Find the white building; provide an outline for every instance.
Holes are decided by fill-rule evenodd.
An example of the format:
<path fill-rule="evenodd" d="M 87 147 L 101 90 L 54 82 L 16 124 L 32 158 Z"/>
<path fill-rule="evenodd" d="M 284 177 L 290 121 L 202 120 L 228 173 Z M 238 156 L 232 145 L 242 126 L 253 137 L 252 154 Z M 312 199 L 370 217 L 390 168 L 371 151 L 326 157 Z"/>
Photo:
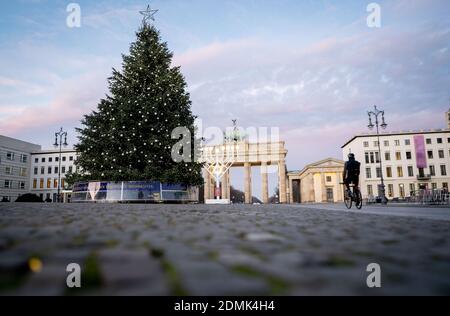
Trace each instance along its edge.
<path fill-rule="evenodd" d="M 77 158 L 77 153 L 71 149 L 62 149 L 61 160 L 59 162 L 59 150 L 47 150 L 32 152 L 31 155 L 31 164 L 30 181 L 31 185 L 30 192 L 38 195 L 44 200 L 48 200 L 57 201 L 58 184 L 59 172 L 61 179 L 61 194 L 66 192 L 65 188 L 66 186 L 65 177 L 67 173 L 76 171 L 76 167 L 74 164 Z"/>
<path fill-rule="evenodd" d="M 29 193 L 30 187 L 30 160 L 31 152 L 40 150 L 41 146 L 1 135 L 0 136 L 0 200 L 10 201 L 14 201 L 21 195 Z"/>
<path fill-rule="evenodd" d="M 409 197 L 414 191 L 422 189 L 448 189 L 450 181 L 450 111 L 446 113 L 447 129 L 395 132 L 384 133 L 380 134 L 380 144 L 382 165 L 386 191 L 386 195 L 389 199 Z M 373 134 L 361 134 L 353 137 L 342 146 L 343 156 L 346 161 L 349 152 L 354 153 L 357 160 L 361 162 L 360 186 L 363 197 L 379 196 L 380 173 L 380 161 L 377 136 Z"/>

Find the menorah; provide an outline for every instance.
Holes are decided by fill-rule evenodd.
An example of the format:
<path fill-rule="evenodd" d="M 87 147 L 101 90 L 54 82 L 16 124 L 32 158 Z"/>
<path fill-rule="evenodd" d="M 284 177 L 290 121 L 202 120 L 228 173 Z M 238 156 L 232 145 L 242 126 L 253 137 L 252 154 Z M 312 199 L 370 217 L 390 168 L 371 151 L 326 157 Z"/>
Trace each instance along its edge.
<path fill-rule="evenodd" d="M 220 184 L 223 177 L 228 171 L 232 166 L 235 161 L 240 149 L 239 144 L 235 142 L 230 142 L 220 145 L 205 147 L 202 148 L 201 161 L 205 169 L 215 180 L 216 185 L 215 188 L 215 201 L 209 201 L 209 203 L 228 203 L 231 202 L 227 199 L 223 199 L 220 193 Z"/>

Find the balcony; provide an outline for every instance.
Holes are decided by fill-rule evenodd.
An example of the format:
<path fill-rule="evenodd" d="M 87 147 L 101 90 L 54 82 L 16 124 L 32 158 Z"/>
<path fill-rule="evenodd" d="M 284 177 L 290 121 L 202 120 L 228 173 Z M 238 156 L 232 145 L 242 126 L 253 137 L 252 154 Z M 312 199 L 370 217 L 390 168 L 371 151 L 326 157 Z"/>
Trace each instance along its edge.
<path fill-rule="evenodd" d="M 431 179 L 431 175 L 430 174 L 424 175 L 426 174 L 421 174 L 417 175 L 417 180 L 422 181 L 427 181 Z"/>

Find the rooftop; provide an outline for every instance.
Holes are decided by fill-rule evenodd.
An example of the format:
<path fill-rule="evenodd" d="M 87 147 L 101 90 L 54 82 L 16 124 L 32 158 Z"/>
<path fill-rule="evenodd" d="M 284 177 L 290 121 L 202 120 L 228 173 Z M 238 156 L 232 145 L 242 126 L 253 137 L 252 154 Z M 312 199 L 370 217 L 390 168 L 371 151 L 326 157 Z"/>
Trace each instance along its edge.
<path fill-rule="evenodd" d="M 421 129 L 419 130 L 414 130 L 396 131 L 392 131 L 386 132 L 384 131 L 380 132 L 380 136 L 384 136 L 405 135 L 410 135 L 423 134 L 444 133 L 450 133 L 450 129 Z M 374 132 L 369 132 L 371 133 L 361 133 L 354 136 L 344 144 L 344 145 L 340 147 L 343 148 L 355 139 L 357 138 L 364 137 L 373 137 L 378 135 Z"/>

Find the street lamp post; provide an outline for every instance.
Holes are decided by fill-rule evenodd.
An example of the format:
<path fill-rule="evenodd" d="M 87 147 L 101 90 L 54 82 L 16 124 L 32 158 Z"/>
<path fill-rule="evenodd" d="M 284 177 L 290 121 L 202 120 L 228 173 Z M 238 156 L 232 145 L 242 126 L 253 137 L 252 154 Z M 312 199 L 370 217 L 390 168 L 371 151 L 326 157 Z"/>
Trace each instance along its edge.
<path fill-rule="evenodd" d="M 378 150 L 380 170 L 381 184 L 380 192 L 381 194 L 382 202 L 383 204 L 387 204 L 387 200 L 385 192 L 385 188 L 383 174 L 382 160 L 381 153 L 380 140 L 379 127 L 381 126 L 382 129 L 384 129 L 388 126 L 385 122 L 384 115 L 384 111 L 380 110 L 375 106 L 373 111 L 368 111 L 369 120 L 369 124 L 368 127 L 371 131 L 376 126 L 376 130 L 378 142 Z M 372 118 L 376 119 L 375 120 L 375 126 L 372 122 Z M 381 124 L 379 124 L 379 116 L 381 116 Z"/>
<path fill-rule="evenodd" d="M 61 181 L 61 164 L 62 146 L 66 147 L 67 145 L 68 147 L 67 140 L 67 131 L 63 131 L 63 128 L 61 127 L 59 132 L 55 132 L 55 141 L 54 146 L 57 148 L 59 145 L 59 156 L 58 163 L 59 161 L 58 172 L 58 178 L 57 197 L 57 202 L 60 202 Z M 64 143 L 63 140 L 63 136 L 64 138 Z"/>

